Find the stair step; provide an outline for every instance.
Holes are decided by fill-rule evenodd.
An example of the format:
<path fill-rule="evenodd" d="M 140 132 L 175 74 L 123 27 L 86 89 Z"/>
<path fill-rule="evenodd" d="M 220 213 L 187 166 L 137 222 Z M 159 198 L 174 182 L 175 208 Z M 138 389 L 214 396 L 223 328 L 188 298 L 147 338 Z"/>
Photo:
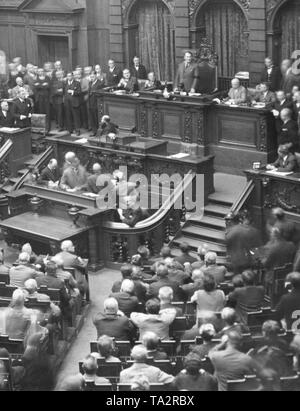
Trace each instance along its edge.
<path fill-rule="evenodd" d="M 18 170 L 18 175 L 23 176 L 28 170 L 29 169 L 26 168 Z"/>
<path fill-rule="evenodd" d="M 173 243 L 176 246 L 178 246 L 184 242 L 188 243 L 190 246 L 192 250 L 197 251 L 198 247 L 204 243 L 208 245 L 210 251 L 215 252 L 216 252 L 218 256 L 223 256 L 223 257 L 227 256 L 227 250 L 225 245 L 220 244 L 210 241 L 201 241 L 199 238 L 198 240 L 193 238 L 187 237 L 183 235 L 181 235 L 175 239 Z"/>
<path fill-rule="evenodd" d="M 19 180 L 19 178 L 15 177 L 11 177 L 13 178 L 9 178 L 9 181 L 14 184 L 16 184 Z"/>
<path fill-rule="evenodd" d="M 223 244 L 225 243 L 225 236 L 224 232 L 202 227 L 188 223 L 182 230 L 182 233 L 185 235 L 198 238 L 201 242 L 204 238 L 205 239 L 211 240 L 215 242 L 219 242 Z"/>
<path fill-rule="evenodd" d="M 209 203 L 221 205 L 222 206 L 231 208 L 233 204 L 232 202 L 223 197 L 217 193 L 212 193 L 214 194 L 209 195 Z"/>
<path fill-rule="evenodd" d="M 26 161 L 24 164 L 28 166 L 35 165 L 37 161 L 38 161 L 41 156 L 41 155 L 32 154 L 32 158 L 31 159 Z"/>
<path fill-rule="evenodd" d="M 11 184 L 7 185 L 3 187 L 2 186 L 2 191 L 7 192 L 5 193 L 9 193 L 13 190 L 14 186 L 15 185 L 9 185 Z"/>
<path fill-rule="evenodd" d="M 231 208 L 229 207 L 225 207 L 221 205 L 210 203 L 205 207 L 205 215 L 211 215 L 219 217 L 223 217 L 223 218 L 230 213 Z"/>
<path fill-rule="evenodd" d="M 214 217 L 207 215 L 205 215 L 201 218 L 202 219 L 194 217 L 196 218 L 191 217 L 189 221 L 195 225 L 203 226 L 224 231 L 226 228 L 226 223 L 224 219 L 222 218 Z"/>

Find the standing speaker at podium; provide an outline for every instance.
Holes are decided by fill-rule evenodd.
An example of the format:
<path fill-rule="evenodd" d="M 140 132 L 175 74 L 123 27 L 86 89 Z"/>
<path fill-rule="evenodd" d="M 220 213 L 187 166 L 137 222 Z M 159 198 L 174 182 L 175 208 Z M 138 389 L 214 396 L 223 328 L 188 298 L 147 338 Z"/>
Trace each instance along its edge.
<path fill-rule="evenodd" d="M 174 83 L 175 91 L 179 91 L 181 89 L 188 93 L 193 93 L 197 91 L 198 87 L 199 77 L 199 73 L 198 66 L 193 61 L 193 57 L 191 52 L 186 52 L 184 57 L 184 61 L 180 64 L 179 64 L 177 72 Z"/>

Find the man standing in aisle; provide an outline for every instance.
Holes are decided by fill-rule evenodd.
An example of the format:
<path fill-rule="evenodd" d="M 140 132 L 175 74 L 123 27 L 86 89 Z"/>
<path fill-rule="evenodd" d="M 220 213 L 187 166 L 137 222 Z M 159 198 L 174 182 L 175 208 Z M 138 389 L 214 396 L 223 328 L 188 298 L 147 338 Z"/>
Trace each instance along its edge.
<path fill-rule="evenodd" d="M 72 134 L 74 130 L 75 125 L 75 131 L 77 136 L 80 136 L 80 108 L 81 86 L 78 81 L 74 80 L 73 73 L 67 73 L 67 79 L 64 92 L 65 106 L 65 114 L 66 124 L 68 131 Z"/>

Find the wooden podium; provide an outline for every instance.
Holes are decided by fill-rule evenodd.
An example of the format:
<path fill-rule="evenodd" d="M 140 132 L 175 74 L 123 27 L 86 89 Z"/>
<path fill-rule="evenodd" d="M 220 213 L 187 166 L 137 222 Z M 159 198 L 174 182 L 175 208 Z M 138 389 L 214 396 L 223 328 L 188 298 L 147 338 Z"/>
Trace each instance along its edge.
<path fill-rule="evenodd" d="M 24 168 L 24 163 L 30 159 L 32 154 L 31 145 L 31 128 L 20 129 L 10 128 L 0 128 L 0 144 L 1 146 L 10 139 L 13 143 L 13 147 L 9 156 L 9 163 L 10 175 L 13 177 L 17 176 L 18 169 Z"/>

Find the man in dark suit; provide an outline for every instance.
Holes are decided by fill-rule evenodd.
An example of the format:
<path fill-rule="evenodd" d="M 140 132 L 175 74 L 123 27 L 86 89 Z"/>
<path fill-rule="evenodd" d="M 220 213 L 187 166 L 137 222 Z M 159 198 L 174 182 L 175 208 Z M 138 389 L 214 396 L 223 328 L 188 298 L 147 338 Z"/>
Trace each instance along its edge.
<path fill-rule="evenodd" d="M 64 89 L 65 85 L 63 75 L 64 77 L 63 71 L 56 71 L 55 73 L 55 77 L 52 83 L 51 90 L 51 97 L 52 103 L 55 113 L 56 120 L 59 130 L 59 131 L 63 131 L 64 127 Z"/>
<path fill-rule="evenodd" d="M 297 122 L 299 130 L 300 130 L 300 91 L 297 91 L 294 96 L 295 100 L 293 106 L 293 116 L 295 121 Z"/>
<path fill-rule="evenodd" d="M 48 133 L 50 130 L 50 99 L 51 79 L 45 75 L 44 69 L 39 69 L 37 78 L 34 84 L 34 89 L 35 107 L 36 113 L 41 114 L 46 114 L 46 132 Z"/>
<path fill-rule="evenodd" d="M 65 111 L 66 123 L 68 131 L 72 134 L 75 126 L 76 135 L 80 137 L 80 118 L 81 86 L 78 81 L 74 80 L 73 73 L 68 73 L 64 91 Z"/>
<path fill-rule="evenodd" d="M 27 94 L 25 89 L 20 89 L 18 95 L 17 99 L 13 102 L 12 112 L 15 122 L 16 127 L 21 128 L 31 127 L 31 122 L 32 110 L 33 110 L 31 101 L 27 98 Z"/>
<path fill-rule="evenodd" d="M 106 78 L 107 86 L 110 87 L 117 87 L 122 77 L 122 70 L 116 66 L 115 61 L 112 59 L 111 58 L 108 62 L 109 69 L 108 70 Z"/>
<path fill-rule="evenodd" d="M 3 127 L 13 127 L 14 123 L 14 118 L 9 106 L 9 104 L 7 101 L 3 101 L 1 102 L 0 119 L 0 126 Z"/>
<path fill-rule="evenodd" d="M 131 313 L 134 312 L 138 311 L 138 307 L 139 303 L 138 299 L 134 294 L 135 285 L 133 281 L 129 279 L 125 279 L 122 283 L 120 292 L 114 293 L 113 292 L 110 296 L 111 298 L 115 298 L 118 302 L 119 307 L 120 311 L 124 313 L 127 317 L 130 317 Z"/>
<path fill-rule="evenodd" d="M 88 93 L 89 123 L 91 127 L 92 131 L 91 137 L 92 136 L 96 136 L 99 125 L 98 115 L 97 96 L 97 92 L 101 90 L 103 88 L 103 84 L 100 79 L 97 78 L 95 72 L 92 72 L 90 76 L 89 90 Z"/>
<path fill-rule="evenodd" d="M 43 170 L 38 180 L 40 182 L 51 182 L 55 183 L 59 181 L 59 179 L 58 164 L 56 159 L 51 159 L 48 165 Z"/>
<path fill-rule="evenodd" d="M 281 145 L 278 150 L 278 159 L 272 164 L 267 166 L 268 171 L 269 170 L 275 170 L 279 172 L 297 172 L 298 170 L 298 166 L 297 159 L 294 154 L 291 153 L 288 146 L 284 145 Z"/>
<path fill-rule="evenodd" d="M 278 140 L 278 145 L 288 145 L 291 151 L 292 152 L 299 151 L 299 144 L 298 125 L 296 121 L 292 120 L 293 113 L 291 109 L 287 108 L 281 111 L 280 116 L 282 123 Z"/>
<path fill-rule="evenodd" d="M 196 92 L 198 88 L 199 76 L 199 71 L 198 67 L 192 60 L 192 52 L 186 52 L 184 58 L 184 62 L 181 63 L 178 68 L 174 83 L 175 90 L 177 91 L 181 90 L 188 93 L 192 92 Z"/>
<path fill-rule="evenodd" d="M 140 58 L 136 56 L 133 60 L 133 65 L 131 69 L 131 73 L 132 77 L 134 77 L 140 80 L 147 80 L 147 71 L 145 67 L 140 62 Z"/>
<path fill-rule="evenodd" d="M 287 108 L 292 110 L 293 108 L 293 103 L 287 99 L 287 97 L 284 91 L 280 90 L 276 92 L 276 100 L 272 107 L 272 112 L 275 118 L 275 123 L 277 136 L 279 136 L 281 131 L 282 124 L 282 120 L 281 119 L 280 114 L 283 109 Z"/>
<path fill-rule="evenodd" d="M 104 115 L 101 120 L 101 123 L 99 127 L 99 132 L 100 136 L 106 136 L 111 133 L 113 134 L 117 134 L 118 132 L 119 127 L 116 124 L 112 123 L 110 118 L 108 115 Z"/>
<path fill-rule="evenodd" d="M 109 298 L 104 301 L 104 313 L 100 313 L 96 315 L 93 321 L 95 327 L 97 331 L 97 338 L 101 337 L 102 335 L 106 335 L 113 338 L 117 341 L 131 341 L 135 333 L 133 325 L 127 317 L 122 315 L 119 311 L 118 302 L 113 298 Z"/>
<path fill-rule="evenodd" d="M 270 83 L 267 83 L 265 82 L 260 85 L 260 89 L 258 93 L 256 93 L 254 97 L 254 101 L 258 103 L 264 103 L 266 106 L 266 108 L 272 108 L 273 105 L 276 101 L 276 96 L 274 92 L 270 91 Z"/>
<path fill-rule="evenodd" d="M 160 265 L 157 269 L 157 273 L 158 281 L 154 282 L 155 283 L 150 284 L 148 292 L 148 298 L 157 298 L 159 295 L 159 290 L 163 287 L 168 287 L 172 288 L 174 295 L 174 301 L 180 301 L 182 296 L 182 292 L 180 288 L 180 284 L 178 282 L 170 280 L 168 277 L 169 272 L 167 267 L 163 265 Z"/>
<path fill-rule="evenodd" d="M 261 75 L 261 82 L 266 82 L 270 84 L 270 91 L 273 92 L 277 91 L 280 89 L 282 78 L 282 74 L 280 68 L 275 66 L 271 58 L 269 57 L 268 56 L 265 60 L 265 67 Z"/>
<path fill-rule="evenodd" d="M 99 177 L 101 174 L 101 165 L 97 163 L 96 162 L 93 166 L 93 174 L 88 177 L 87 181 L 86 190 L 90 193 L 98 194 L 100 191 L 101 189 L 102 188 L 97 186 L 97 181 Z"/>

